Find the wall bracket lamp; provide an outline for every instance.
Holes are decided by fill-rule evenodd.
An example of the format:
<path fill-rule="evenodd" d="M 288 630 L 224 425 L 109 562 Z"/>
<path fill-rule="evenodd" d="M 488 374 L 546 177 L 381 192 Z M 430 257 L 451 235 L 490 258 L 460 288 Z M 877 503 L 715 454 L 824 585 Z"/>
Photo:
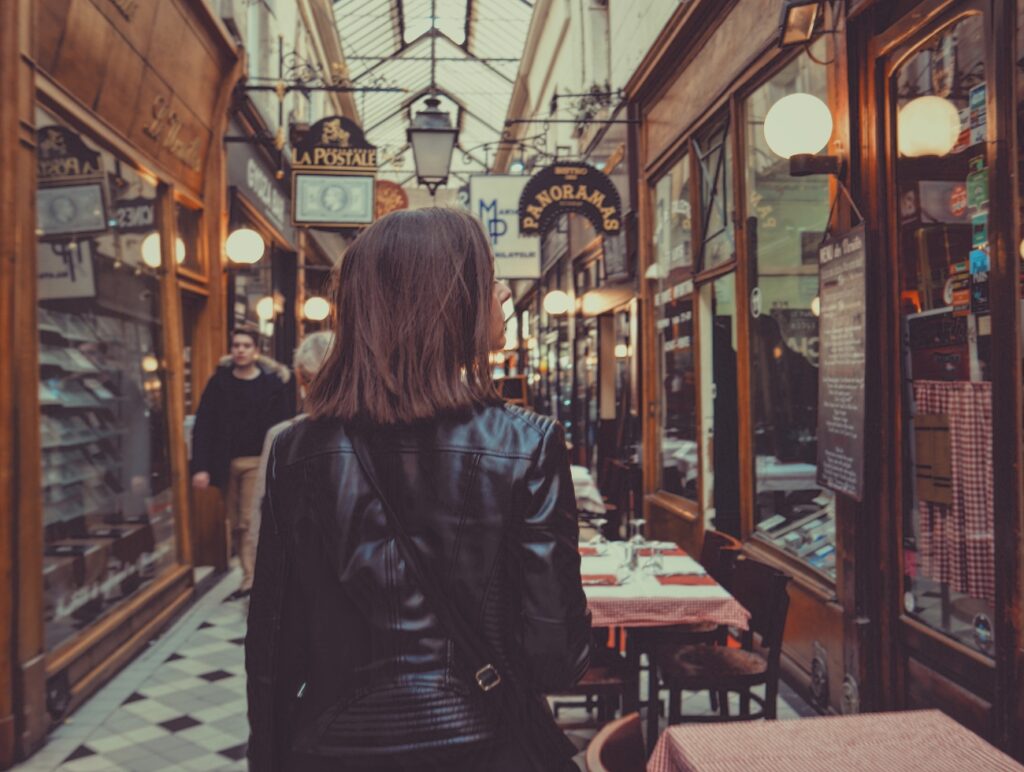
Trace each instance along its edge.
<path fill-rule="evenodd" d="M 825 5 L 833 7 L 835 0 L 784 0 L 779 25 L 778 42 L 779 48 L 787 48 L 792 46 L 807 45 L 812 42 L 815 36 L 820 33 L 835 32 L 835 30 L 825 30 L 821 29 L 825 13 Z"/>

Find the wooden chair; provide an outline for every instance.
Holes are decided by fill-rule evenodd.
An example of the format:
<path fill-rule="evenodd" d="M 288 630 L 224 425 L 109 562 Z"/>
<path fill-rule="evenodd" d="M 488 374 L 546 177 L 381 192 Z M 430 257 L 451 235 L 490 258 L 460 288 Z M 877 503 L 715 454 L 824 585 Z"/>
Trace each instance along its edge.
<path fill-rule="evenodd" d="M 661 681 L 669 688 L 669 724 L 683 721 L 706 722 L 776 718 L 778 687 L 782 642 L 789 602 L 787 590 L 788 576 L 767 565 L 742 556 L 736 563 L 732 575 L 731 593 L 751 614 L 749 629 L 742 634 L 740 649 L 706 643 L 665 646 L 655 653 L 652 663 L 661 675 Z M 681 697 L 683 691 L 708 691 L 719 695 L 719 716 L 682 716 Z M 735 717 L 730 716 L 728 695 L 732 691 L 740 694 L 740 714 Z M 751 692 L 753 686 L 765 685 L 764 700 Z M 752 700 L 759 706 L 759 711 L 751 714 L 750 705 Z M 759 646 L 755 648 L 755 633 L 759 638 Z"/>
<path fill-rule="evenodd" d="M 713 623 L 696 623 L 650 628 L 639 628 L 631 632 L 639 651 L 647 653 L 652 662 L 648 669 L 647 732 L 649 751 L 653 749 L 658 730 L 661 707 L 659 692 L 661 686 L 656 668 L 653 664 L 654 653 L 665 646 L 689 644 L 725 644 L 728 632 Z M 728 590 L 731 584 L 731 572 L 742 548 L 742 542 L 723 532 L 710 530 L 705 532 L 699 561 L 711 577 Z M 710 697 L 712 710 L 718 710 L 717 694 L 713 691 Z"/>
<path fill-rule="evenodd" d="M 587 772 L 643 772 L 646 768 L 646 758 L 639 714 L 632 713 L 607 724 L 597 733 L 588 746 L 585 759 Z"/>
<path fill-rule="evenodd" d="M 554 701 L 553 711 L 557 721 L 560 709 L 568 707 L 584 707 L 590 712 L 596 708 L 598 720 L 568 723 L 558 722 L 564 728 L 590 727 L 602 725 L 613 719 L 620 705 L 626 709 L 630 696 L 635 706 L 639 674 L 626 658 L 603 644 L 606 639 L 600 636 L 601 631 L 596 629 L 592 643 L 591 662 L 585 674 L 575 686 L 550 697 L 584 697 L 583 701 Z"/>

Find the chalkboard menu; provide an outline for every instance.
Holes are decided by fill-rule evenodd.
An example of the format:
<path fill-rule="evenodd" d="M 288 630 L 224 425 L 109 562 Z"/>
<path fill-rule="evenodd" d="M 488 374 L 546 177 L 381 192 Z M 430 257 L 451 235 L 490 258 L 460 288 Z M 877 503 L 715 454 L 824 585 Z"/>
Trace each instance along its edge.
<path fill-rule="evenodd" d="M 819 365 L 817 475 L 819 484 L 860 501 L 863 493 L 863 444 L 865 397 L 865 332 L 866 310 L 865 272 L 866 264 L 864 227 L 859 226 L 843 236 L 826 240 L 819 249 L 820 273 Z"/>

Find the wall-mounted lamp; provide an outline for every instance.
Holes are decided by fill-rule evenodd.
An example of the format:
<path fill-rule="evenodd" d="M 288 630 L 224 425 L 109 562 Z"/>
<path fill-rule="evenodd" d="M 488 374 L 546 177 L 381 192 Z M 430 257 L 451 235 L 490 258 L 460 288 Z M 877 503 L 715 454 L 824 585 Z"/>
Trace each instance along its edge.
<path fill-rule="evenodd" d="M 956 145 L 961 131 L 959 111 L 955 105 L 947 99 L 937 96 L 928 95 L 915 98 L 908 102 L 900 108 L 897 117 L 897 142 L 900 155 L 908 157 L 935 156 L 944 156 L 949 154 Z"/>
<path fill-rule="evenodd" d="M 255 309 L 257 315 L 261 321 L 267 322 L 273 319 L 275 311 L 275 304 L 273 296 L 263 296 L 257 303 Z"/>
<path fill-rule="evenodd" d="M 159 232 L 154 232 L 147 235 L 143 240 L 141 244 L 142 261 L 151 268 L 158 269 L 161 264 L 161 242 Z M 184 242 L 180 237 L 176 237 L 175 244 L 175 256 L 177 264 L 182 264 L 186 256 L 186 248 Z"/>
<path fill-rule="evenodd" d="M 546 294 L 543 300 L 543 308 L 549 315 L 556 316 L 566 315 L 569 311 L 571 306 L 571 300 L 567 293 L 561 290 L 552 290 Z"/>
<path fill-rule="evenodd" d="M 782 7 L 779 29 L 779 47 L 786 48 L 792 46 L 809 44 L 813 39 L 824 17 L 825 0 L 785 0 Z"/>
<path fill-rule="evenodd" d="M 318 296 L 311 296 L 304 301 L 303 310 L 304 318 L 311 321 L 321 321 L 327 318 L 330 312 L 330 304 L 325 298 Z"/>
<path fill-rule="evenodd" d="M 259 261 L 265 253 L 266 245 L 261 235 L 256 231 L 250 228 L 243 227 L 234 230 L 229 235 L 225 243 L 225 252 L 230 262 L 238 264 L 253 264 Z"/>
<path fill-rule="evenodd" d="M 763 129 L 766 142 L 774 154 L 790 160 L 790 175 L 803 176 L 821 174 L 839 175 L 842 168 L 842 161 L 838 156 L 817 154 L 828 145 L 833 132 L 833 118 L 827 105 L 818 97 L 805 93 L 794 93 L 781 98 L 771 107 L 766 116 Z"/>
<path fill-rule="evenodd" d="M 615 344 L 614 354 L 617 359 L 627 359 L 630 355 L 630 347 L 625 343 L 620 343 Z"/>

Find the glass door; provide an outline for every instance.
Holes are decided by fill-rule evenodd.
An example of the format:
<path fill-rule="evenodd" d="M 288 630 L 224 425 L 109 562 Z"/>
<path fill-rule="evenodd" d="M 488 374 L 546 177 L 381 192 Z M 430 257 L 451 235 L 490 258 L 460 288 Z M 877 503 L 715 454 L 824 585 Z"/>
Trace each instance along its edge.
<path fill-rule="evenodd" d="M 740 532 L 738 379 L 737 368 L 737 314 L 735 288 L 735 273 L 729 272 L 702 286 L 699 291 L 700 377 L 703 443 L 701 478 L 705 529 L 721 530 L 738 537 Z"/>

